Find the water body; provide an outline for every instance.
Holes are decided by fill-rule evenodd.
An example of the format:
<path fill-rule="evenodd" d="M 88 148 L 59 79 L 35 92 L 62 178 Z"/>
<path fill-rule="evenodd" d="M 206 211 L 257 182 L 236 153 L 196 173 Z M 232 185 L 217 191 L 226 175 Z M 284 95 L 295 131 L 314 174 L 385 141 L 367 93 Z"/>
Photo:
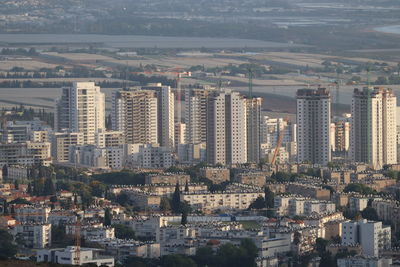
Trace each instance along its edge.
<path fill-rule="evenodd" d="M 116 48 L 130 47 L 135 48 L 149 47 L 168 48 L 239 48 L 246 47 L 250 48 L 291 47 L 302 46 L 295 44 L 264 41 L 247 39 L 227 38 L 192 37 L 172 37 L 152 36 L 130 35 L 108 35 L 86 34 L 0 34 L 0 44 L 56 44 L 60 45 L 65 44 L 101 44 L 107 47 Z"/>
<path fill-rule="evenodd" d="M 400 34 L 400 25 L 393 25 L 389 26 L 386 26 L 374 28 L 374 30 L 381 32 L 395 34 Z"/>

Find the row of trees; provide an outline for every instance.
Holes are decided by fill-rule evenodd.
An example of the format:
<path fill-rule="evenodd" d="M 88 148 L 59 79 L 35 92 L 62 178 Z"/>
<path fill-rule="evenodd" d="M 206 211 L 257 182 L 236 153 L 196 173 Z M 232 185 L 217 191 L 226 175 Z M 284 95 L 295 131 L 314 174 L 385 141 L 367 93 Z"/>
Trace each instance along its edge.
<path fill-rule="evenodd" d="M 0 54 L 3 55 L 16 55 L 31 56 L 35 56 L 39 55 L 35 48 L 26 49 L 22 48 L 13 49 L 7 48 L 2 48 Z"/>
<path fill-rule="evenodd" d="M 3 108 L 0 113 L 0 118 L 8 121 L 21 120 L 32 120 L 36 117 L 45 122 L 49 125 L 52 126 L 54 125 L 54 114 L 46 111 L 43 109 L 35 109 L 31 108 L 27 109 L 22 105 L 18 106 L 16 106 L 11 108 L 11 114 L 7 113 L 8 110 L 7 110 Z M 1 88 L 1 84 L 0 82 L 0 86 Z"/>
<path fill-rule="evenodd" d="M 248 239 L 243 239 L 238 247 L 230 243 L 228 243 L 221 245 L 216 249 L 210 244 L 205 247 L 199 248 L 194 256 L 188 256 L 177 254 L 164 256 L 159 259 L 147 259 L 135 257 L 129 257 L 124 261 L 123 266 L 130 267 L 139 267 L 143 266 L 153 267 L 157 266 L 170 267 L 195 267 L 199 266 L 218 267 L 255 267 L 256 265 L 255 260 L 258 254 L 258 249 L 252 240 Z"/>

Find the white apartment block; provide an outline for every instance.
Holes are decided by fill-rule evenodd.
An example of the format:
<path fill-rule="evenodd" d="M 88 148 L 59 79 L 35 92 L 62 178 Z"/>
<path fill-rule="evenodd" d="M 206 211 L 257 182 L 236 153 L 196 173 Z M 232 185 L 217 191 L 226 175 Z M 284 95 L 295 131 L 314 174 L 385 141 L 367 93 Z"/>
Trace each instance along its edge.
<path fill-rule="evenodd" d="M 214 92 L 210 93 L 207 101 L 207 131 L 206 129 L 207 137 L 206 148 L 207 158 L 207 162 L 214 165 L 218 163 L 225 165 L 226 163 L 226 135 L 225 104 L 225 94 L 222 92 Z"/>
<path fill-rule="evenodd" d="M 261 123 L 261 142 L 265 144 L 269 144 L 270 147 L 276 147 L 279 134 L 282 131 L 284 131 L 282 140 L 282 144 L 284 144 L 297 141 L 296 124 L 292 123 L 288 121 L 283 118 L 271 118 L 267 116 L 263 116 Z"/>
<path fill-rule="evenodd" d="M 52 133 L 50 129 L 49 130 L 31 131 L 30 136 L 30 140 L 33 142 L 51 142 L 51 133 Z"/>
<path fill-rule="evenodd" d="M 274 207 L 278 216 L 309 216 L 319 214 L 319 215 L 324 214 L 333 214 L 336 210 L 336 205 L 329 201 L 317 200 L 298 196 L 294 195 L 290 196 L 291 195 L 282 195 L 274 197 Z"/>
<path fill-rule="evenodd" d="M 260 196 L 264 197 L 265 196 L 264 192 L 260 191 L 242 190 L 244 191 L 234 192 L 227 191 L 210 193 L 211 192 L 181 192 L 181 200 L 186 201 L 195 209 L 207 211 L 214 211 L 218 209 L 225 210 L 242 210 L 247 209 L 252 202 Z"/>
<path fill-rule="evenodd" d="M 48 262 L 62 264 L 75 265 L 94 264 L 98 266 L 105 265 L 105 266 L 114 267 L 114 257 L 107 257 L 100 255 L 100 249 L 88 248 L 80 247 L 79 253 L 76 246 L 69 246 L 65 248 L 50 249 L 40 250 L 37 253 L 37 262 Z"/>
<path fill-rule="evenodd" d="M 110 239 L 116 238 L 115 237 L 115 229 L 112 227 L 99 226 L 99 227 L 88 225 L 90 226 L 81 226 L 81 236 L 82 236 L 87 240 Z M 74 225 L 66 225 L 66 234 L 69 235 L 73 236 L 75 234 L 76 230 L 76 226 Z"/>
<path fill-rule="evenodd" d="M 363 220 L 358 221 L 346 222 L 342 223 L 342 244 L 347 246 L 351 245 L 360 244 L 362 248 L 362 254 L 366 256 L 377 257 L 380 255 L 380 251 L 384 249 L 390 249 L 391 245 L 391 231 L 390 226 L 386 227 L 383 227 L 382 222 L 378 222 Z"/>
<path fill-rule="evenodd" d="M 124 91 L 119 91 L 114 93 L 112 103 L 112 128 L 116 131 L 123 131 L 125 138 L 125 142 L 129 144 L 157 144 L 159 140 L 158 135 L 158 100 L 156 92 L 151 90 L 129 90 Z"/>
<path fill-rule="evenodd" d="M 4 130 L 3 129 L 2 142 L 5 143 L 19 143 L 24 142 L 29 140 L 31 129 L 29 124 L 17 124 L 12 121 L 8 121 L 6 126 Z"/>
<path fill-rule="evenodd" d="M 29 175 L 29 169 L 27 166 L 19 165 L 10 165 L 12 166 L 7 166 L 7 179 L 14 180 L 21 180 L 28 179 Z"/>
<path fill-rule="evenodd" d="M 69 162 L 70 158 L 70 147 L 73 146 L 79 146 L 84 144 L 84 137 L 83 133 L 71 132 L 65 132 L 63 133 L 54 133 L 54 134 L 51 139 L 52 139 L 52 147 L 51 145 L 53 159 L 57 161 L 58 162 Z"/>
<path fill-rule="evenodd" d="M 123 224 L 130 227 L 134 230 L 136 236 L 144 237 L 149 238 L 156 238 L 157 233 L 160 227 L 168 225 L 166 220 L 159 216 L 141 217 L 139 217 L 131 218 L 124 215 L 123 214 L 122 218 L 115 218 L 112 220 L 112 224 Z"/>
<path fill-rule="evenodd" d="M 397 143 L 396 136 L 397 132 L 396 125 L 396 103 L 397 99 L 391 89 L 377 88 L 365 88 L 362 90 L 354 89 L 351 110 L 352 114 L 351 125 L 350 153 L 352 161 L 357 162 L 362 162 L 370 164 L 374 168 L 378 169 L 382 168 L 384 164 L 393 164 L 397 163 Z"/>
<path fill-rule="evenodd" d="M 355 256 L 357 257 L 349 257 L 337 259 L 337 266 L 340 267 L 367 267 L 365 266 L 372 267 L 392 267 L 392 259 L 385 258 L 365 257 L 359 256 Z"/>
<path fill-rule="evenodd" d="M 218 163 L 223 165 L 230 164 L 239 164 L 247 162 L 247 146 L 246 113 L 246 101 L 244 97 L 238 93 L 226 90 L 224 91 L 220 91 L 209 94 L 207 113 L 207 146 L 206 150 L 207 156 L 207 162 L 214 165 Z"/>
<path fill-rule="evenodd" d="M 396 131 L 397 149 L 397 162 L 400 162 L 400 107 L 396 107 Z"/>
<path fill-rule="evenodd" d="M 363 197 L 359 197 L 353 196 L 355 197 L 349 197 L 348 200 L 349 210 L 353 212 L 356 212 L 364 210 L 368 205 L 369 198 Z"/>
<path fill-rule="evenodd" d="M 141 88 L 144 90 L 154 90 L 156 93 L 158 101 L 158 142 L 160 146 L 167 147 L 173 149 L 175 145 L 175 96 L 170 86 L 163 86 L 160 82 L 155 84 L 149 84 Z M 181 123 L 180 121 L 176 123 Z"/>
<path fill-rule="evenodd" d="M 15 209 L 15 217 L 18 221 L 23 222 L 30 222 L 43 223 L 47 222 L 51 209 L 50 207 L 43 206 L 23 205 L 25 206 L 17 207 Z"/>
<path fill-rule="evenodd" d="M 175 164 L 174 156 L 170 148 L 165 147 L 161 147 L 157 145 L 146 144 L 139 146 L 139 150 L 136 162 L 131 162 L 135 167 L 146 168 L 152 169 L 150 168 L 168 168 Z"/>
<path fill-rule="evenodd" d="M 186 144 L 186 124 L 184 123 L 176 123 L 175 128 L 175 145 L 176 147 L 181 144 Z"/>
<path fill-rule="evenodd" d="M 122 261 L 128 257 L 155 258 L 160 258 L 160 244 L 152 242 L 142 242 L 133 240 L 119 239 L 112 239 L 95 240 L 95 242 L 101 245 L 105 248 L 106 253 L 112 256 L 121 261 Z"/>
<path fill-rule="evenodd" d="M 95 145 L 99 147 L 105 148 L 106 147 L 119 147 L 119 146 L 124 144 L 125 142 L 125 137 L 123 132 L 121 131 L 107 131 L 102 129 L 95 133 Z"/>
<path fill-rule="evenodd" d="M 331 98 L 329 90 L 322 88 L 316 90 L 308 89 L 301 89 L 297 91 L 297 142 L 297 158 L 298 162 L 309 162 L 313 164 L 320 164 L 325 165 L 331 161 L 330 135 L 331 113 Z"/>
<path fill-rule="evenodd" d="M 209 93 L 212 92 L 210 89 L 196 89 L 190 88 L 185 91 L 185 108 L 184 115 L 186 127 L 185 140 L 188 144 L 193 144 L 206 143 L 207 139 L 207 101 Z"/>
<path fill-rule="evenodd" d="M 107 156 L 108 156 L 106 148 L 100 148 L 94 145 L 84 145 L 82 146 L 70 146 L 69 151 L 69 163 L 74 164 L 78 166 L 83 166 L 97 168 L 109 168 L 108 163 Z"/>
<path fill-rule="evenodd" d="M 13 235 L 16 240 L 21 240 L 26 247 L 40 249 L 51 246 L 51 224 L 45 223 L 23 223 L 21 224 L 16 224 L 12 230 Z"/>
<path fill-rule="evenodd" d="M 62 88 L 62 94 L 61 98 L 57 100 L 55 112 L 55 131 L 61 131 L 68 130 L 72 132 L 78 132 L 83 133 L 84 144 L 95 144 L 95 136 L 96 132 L 102 129 L 105 129 L 105 94 L 100 92 L 100 87 L 96 86 L 93 82 L 75 82 L 72 87 L 66 87 Z"/>
<path fill-rule="evenodd" d="M 334 123 L 331 123 L 331 147 L 332 151 L 345 152 L 349 150 L 350 144 L 350 123 L 346 121 L 338 121 Z"/>
<path fill-rule="evenodd" d="M 226 160 L 228 164 L 239 164 L 247 162 L 247 131 L 246 100 L 240 93 L 236 92 L 229 92 L 229 94 L 226 94 L 226 105 L 225 124 L 227 129 L 226 144 L 226 151 L 227 160 Z"/>
<path fill-rule="evenodd" d="M 125 166 L 127 161 L 128 153 L 127 145 L 121 145 L 118 147 L 108 147 L 106 148 L 107 158 L 107 166 L 112 169 L 121 169 Z"/>
<path fill-rule="evenodd" d="M 2 142 L 7 143 L 17 143 L 29 141 L 36 142 L 48 142 L 48 139 L 46 139 L 51 128 L 45 124 L 37 118 L 32 119 L 34 120 L 28 121 L 8 121 L 3 130 Z"/>
<path fill-rule="evenodd" d="M 377 211 L 378 217 L 380 220 L 385 221 L 390 221 L 394 227 L 394 230 L 397 231 L 400 227 L 400 204 L 398 201 L 394 200 L 389 200 L 377 199 L 372 202 L 372 207 Z"/>
<path fill-rule="evenodd" d="M 177 152 L 178 158 L 179 163 L 190 163 L 192 164 L 206 161 L 206 143 L 201 143 L 197 144 L 178 144 L 177 148 Z"/>
<path fill-rule="evenodd" d="M 246 120 L 247 126 L 246 124 L 247 134 L 246 132 L 247 138 L 247 161 L 254 163 L 259 163 L 260 159 L 261 151 L 260 152 L 261 144 L 261 111 L 263 99 L 259 97 L 255 98 L 250 98 L 246 99 L 246 116 L 247 116 Z"/>
<path fill-rule="evenodd" d="M 29 165 L 42 164 L 48 166 L 51 162 L 51 144 L 47 142 L 43 142 L 39 143 L 35 142 L 27 141 L 23 143 L 18 143 L 0 144 L 0 164 L 3 165 L 5 164 L 10 165 Z"/>
<path fill-rule="evenodd" d="M 311 200 L 313 201 L 306 201 L 304 204 L 304 215 L 307 216 L 315 215 L 326 214 L 334 213 L 336 210 L 336 206 L 335 204 L 331 202 L 325 201 Z"/>
<path fill-rule="evenodd" d="M 47 222 L 51 224 L 53 226 L 63 225 L 76 223 L 77 221 L 77 217 L 76 213 L 72 210 L 67 210 L 69 211 L 63 210 L 52 210 L 49 214 L 47 220 Z M 71 198 L 73 197 L 71 194 Z M 80 212 L 81 214 L 84 212 Z"/>
<path fill-rule="evenodd" d="M 276 214 L 279 216 L 283 216 L 289 214 L 289 201 L 294 197 L 286 196 L 275 196 L 274 199 L 274 207 L 276 210 Z"/>

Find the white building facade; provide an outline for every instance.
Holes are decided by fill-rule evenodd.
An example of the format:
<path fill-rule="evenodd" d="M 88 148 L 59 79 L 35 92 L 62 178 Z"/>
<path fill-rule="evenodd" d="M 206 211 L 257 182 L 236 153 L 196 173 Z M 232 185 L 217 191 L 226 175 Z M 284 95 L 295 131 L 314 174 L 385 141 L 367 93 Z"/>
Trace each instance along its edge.
<path fill-rule="evenodd" d="M 100 87 L 96 86 L 93 82 L 75 82 L 72 87 L 66 87 L 62 88 L 62 94 L 61 98 L 57 100 L 55 112 L 55 131 L 63 131 L 66 129 L 70 131 L 83 133 L 84 144 L 95 144 L 95 135 L 98 130 L 105 128 L 105 95 L 100 91 Z"/>
<path fill-rule="evenodd" d="M 355 89 L 353 96 L 351 110 L 352 115 L 351 126 L 350 154 L 352 161 L 367 163 L 377 169 L 381 168 L 386 164 L 393 164 L 397 163 L 396 116 L 397 99 L 392 90 L 381 88 L 364 88 L 363 90 Z"/>
<path fill-rule="evenodd" d="M 330 92 L 324 88 L 320 88 L 316 90 L 308 89 L 301 89 L 297 91 L 297 124 L 298 128 L 297 133 L 297 158 L 298 162 L 309 162 L 313 164 L 318 164 L 325 165 L 331 161 L 330 133 L 331 117 L 331 99 Z"/>

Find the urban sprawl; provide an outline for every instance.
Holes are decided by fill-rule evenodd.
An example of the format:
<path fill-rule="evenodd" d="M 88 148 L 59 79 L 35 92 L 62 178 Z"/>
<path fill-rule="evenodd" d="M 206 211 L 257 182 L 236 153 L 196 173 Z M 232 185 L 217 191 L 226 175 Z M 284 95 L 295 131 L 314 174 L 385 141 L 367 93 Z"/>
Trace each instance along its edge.
<path fill-rule="evenodd" d="M 219 85 L 215 87 L 202 85 L 180 88 L 174 88 L 158 83 L 115 90 L 109 100 L 94 82 L 74 82 L 72 86 L 61 88 L 61 97 L 55 102 L 54 113 L 20 107 L 1 110 L 0 177 L 0 257 L 68 265 L 109 266 L 365 266 L 387 267 L 400 265 L 400 184 L 397 180 L 400 176 L 400 110 L 397 106 L 395 93 L 389 88 L 368 86 L 353 89 L 351 113 L 333 116 L 332 91 L 327 88 L 299 89 L 296 94 L 296 120 L 285 117 L 277 118 L 266 115 L 263 106 L 264 99 L 251 91 L 246 95 Z M 106 115 L 106 102 L 111 103 L 111 112 Z"/>

